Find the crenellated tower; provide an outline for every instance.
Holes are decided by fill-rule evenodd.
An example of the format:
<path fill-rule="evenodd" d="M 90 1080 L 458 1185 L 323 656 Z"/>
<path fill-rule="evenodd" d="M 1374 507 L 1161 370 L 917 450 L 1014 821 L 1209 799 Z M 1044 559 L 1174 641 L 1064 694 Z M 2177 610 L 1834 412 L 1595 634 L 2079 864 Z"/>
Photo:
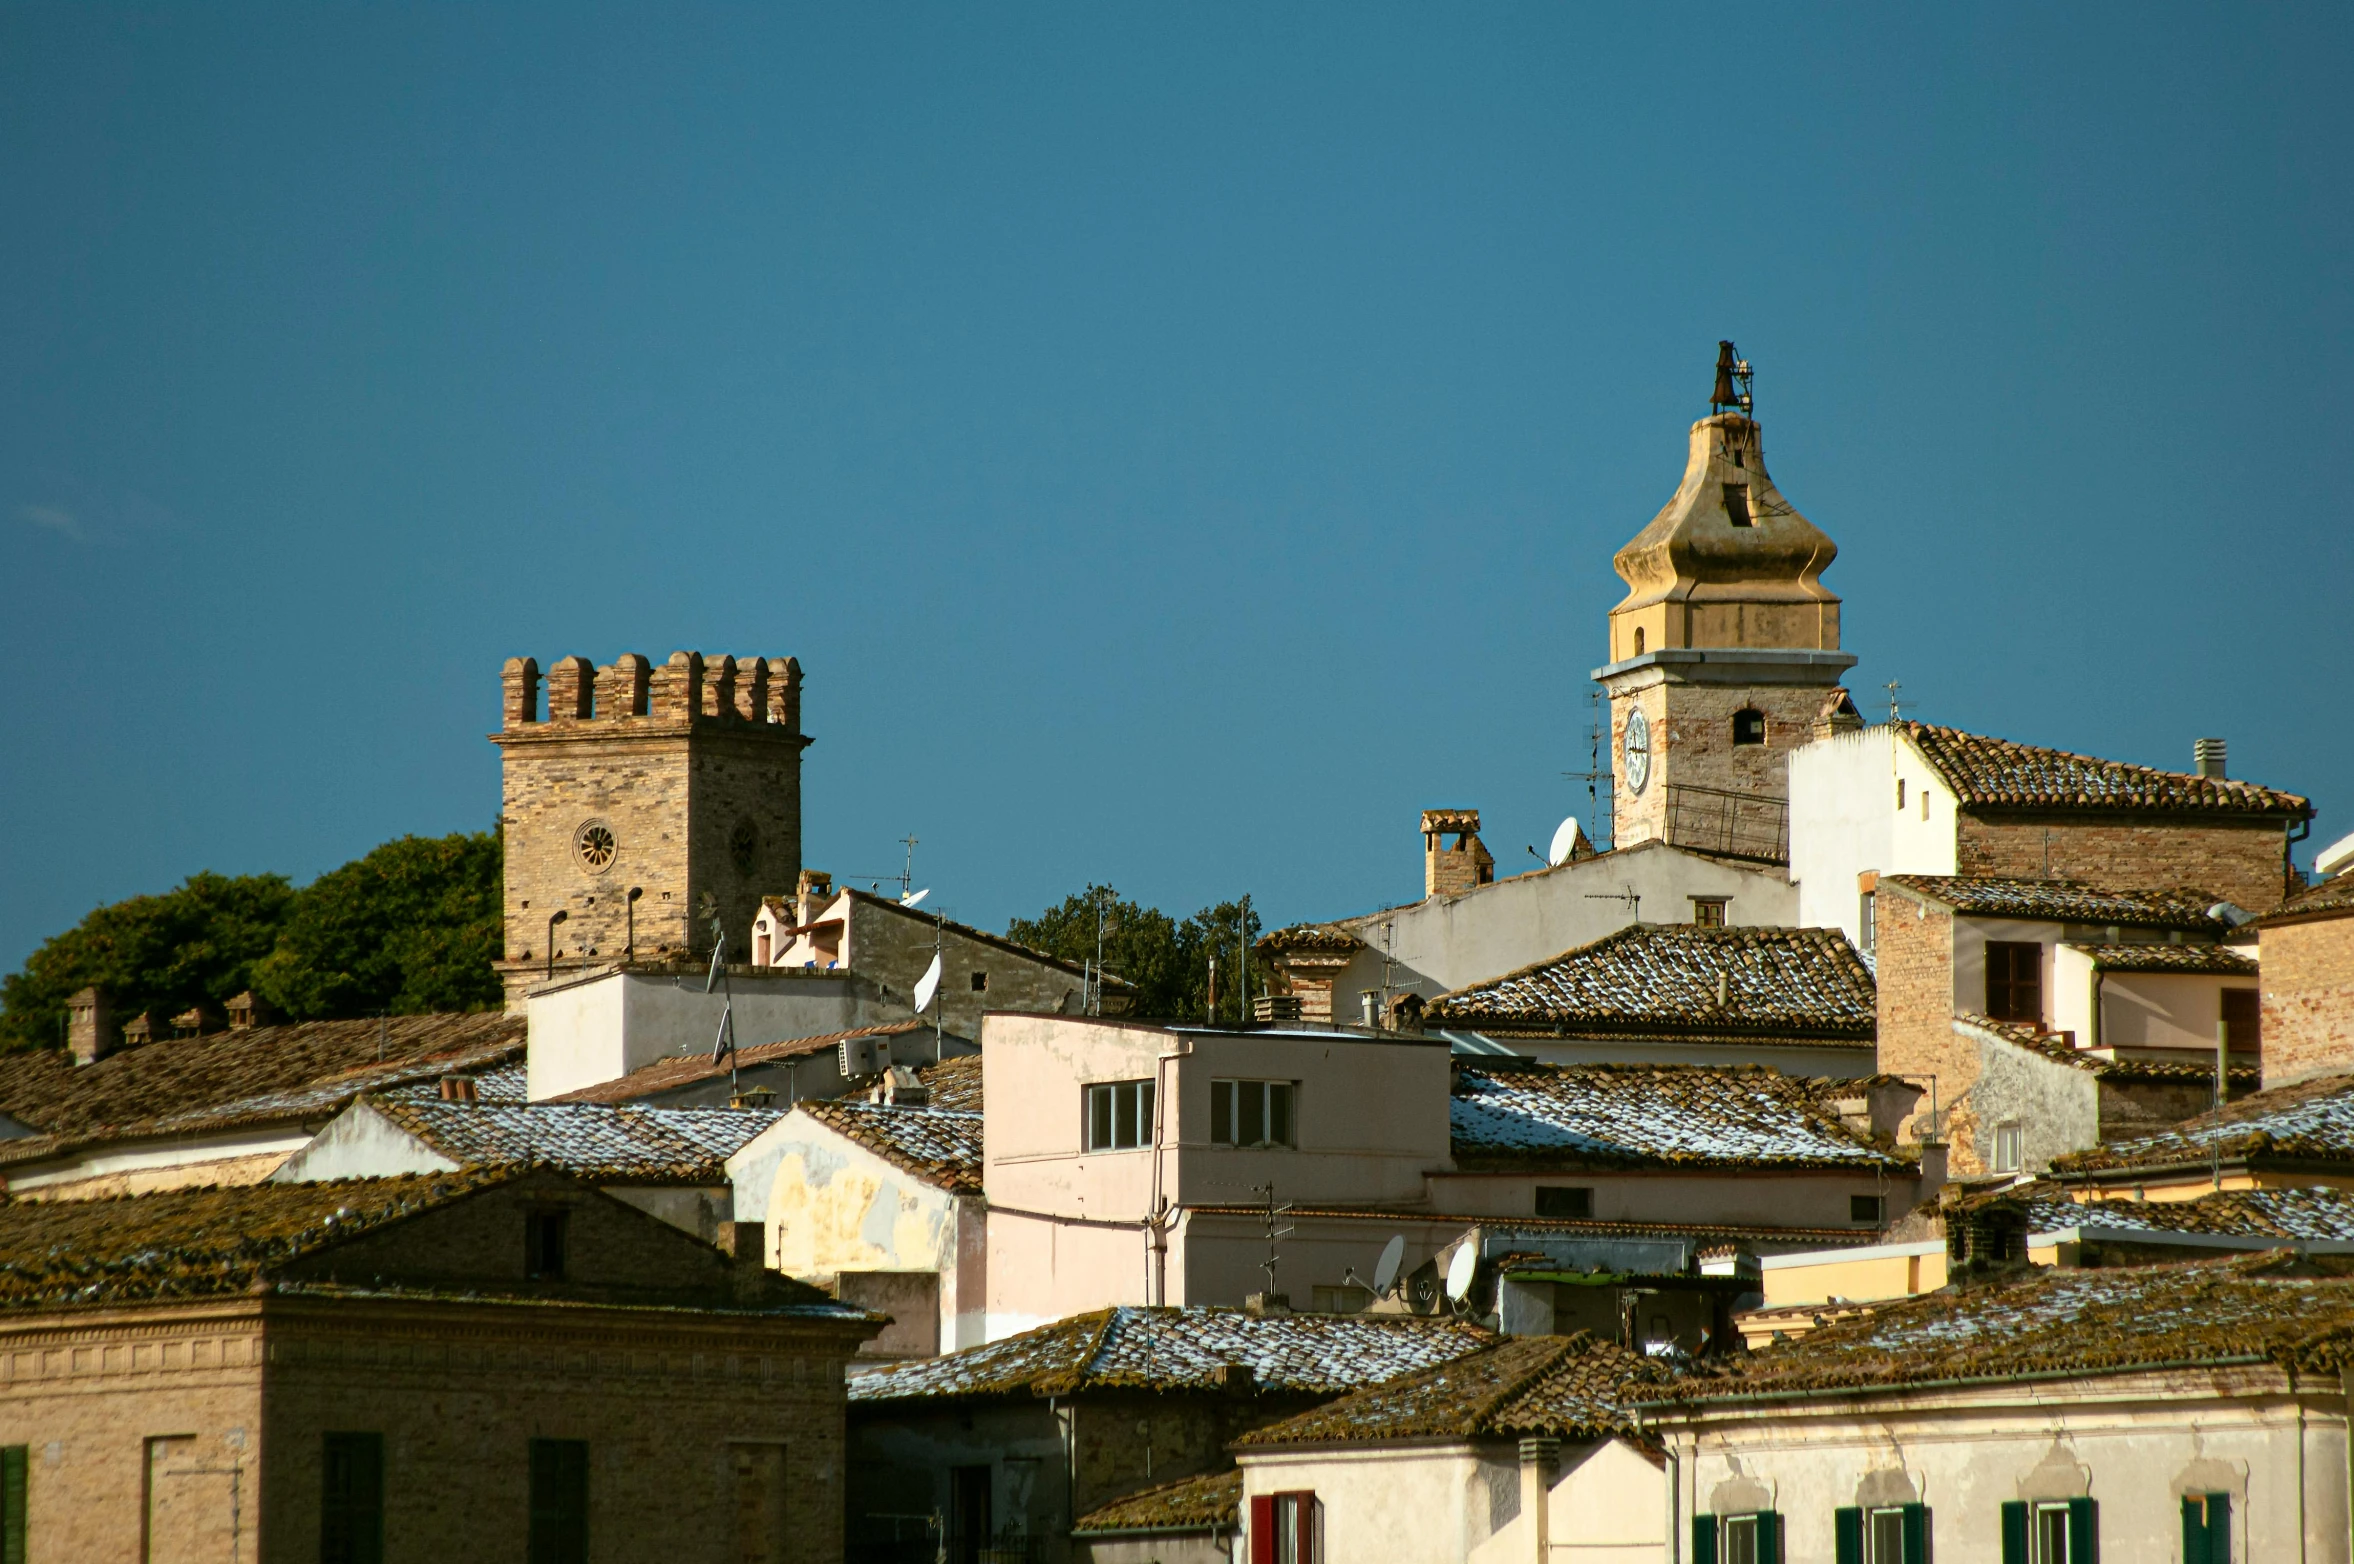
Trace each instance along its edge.
<path fill-rule="evenodd" d="M 810 740 L 801 730 L 801 668 L 795 659 L 675 654 L 659 667 L 631 653 L 600 669 L 578 655 L 559 658 L 543 672 L 533 658 L 509 658 L 503 669 L 502 729 L 491 737 L 503 760 L 504 936 L 500 969 L 511 1009 L 548 976 L 621 961 L 708 958 L 711 935 L 694 910 L 708 891 L 735 952 L 749 951 L 749 930 L 763 892 L 791 888 L 801 868 L 800 757 Z"/>
<path fill-rule="evenodd" d="M 1612 561 L 1629 590 L 1609 615 L 1609 663 L 1592 674 L 1610 695 L 1614 790 L 1613 843 L 1619 849 L 1653 840 L 1759 861 L 1786 861 L 1787 754 L 1796 744 L 1861 722 L 1840 678 L 1858 659 L 1840 650 L 1840 599 L 1820 581 L 1838 551 L 1776 488 L 1763 460 L 1761 427 L 1751 418 L 1747 366 L 1722 342 L 1711 414 L 1690 427 L 1686 473 L 1671 500 Z"/>

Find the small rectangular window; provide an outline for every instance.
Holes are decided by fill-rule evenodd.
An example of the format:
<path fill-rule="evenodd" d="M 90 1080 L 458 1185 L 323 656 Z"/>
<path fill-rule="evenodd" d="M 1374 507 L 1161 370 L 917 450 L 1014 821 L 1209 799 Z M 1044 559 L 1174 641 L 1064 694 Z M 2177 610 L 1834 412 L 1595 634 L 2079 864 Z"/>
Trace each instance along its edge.
<path fill-rule="evenodd" d="M 1593 1188 L 1580 1186 L 1540 1186 L 1535 1188 L 1535 1215 L 1547 1218 L 1589 1220 L 1593 1217 Z"/>
<path fill-rule="evenodd" d="M 1896 782 L 1896 807 L 1899 811 L 1903 810 L 1906 804 L 1906 781 L 1900 777 Z"/>
<path fill-rule="evenodd" d="M 562 1281 L 566 1276 L 568 1212 L 559 1210 L 530 1211 L 526 1216 L 526 1278 L 535 1281 Z"/>
<path fill-rule="evenodd" d="M 2020 1170 L 2023 1162 L 2023 1135 L 2021 1125 L 2014 1121 L 1998 1125 L 1995 1130 L 1992 1165 L 1992 1171 L 1999 1173 L 2013 1173 Z"/>
<path fill-rule="evenodd" d="M 1220 1080 L 1212 1080 L 1212 1143 L 1240 1147 L 1296 1147 L 1295 1120 L 1296 1083 L 1285 1081 Z"/>
<path fill-rule="evenodd" d="M 1734 714 L 1732 720 L 1732 743 L 1737 746 L 1758 746 L 1767 743 L 1767 726 L 1765 714 L 1754 709 L 1744 709 Z"/>
<path fill-rule="evenodd" d="M 1727 926 L 1729 898 L 1697 896 L 1690 898 L 1693 913 L 1692 922 L 1696 927 L 1719 928 Z"/>
<path fill-rule="evenodd" d="M 1153 1127 L 1153 1084 L 1147 1080 L 1095 1084 L 1086 1087 L 1087 1151 L 1139 1149 L 1149 1143 Z"/>
<path fill-rule="evenodd" d="M 354 1433 L 328 1433 L 323 1436 L 321 1534 L 320 1564 L 383 1564 L 384 1451 L 381 1433 Z M 0 1560 L 10 1556 L 2 1549 Z"/>
<path fill-rule="evenodd" d="M 988 988 L 988 974 L 984 971 L 973 971 L 970 976 L 970 987 L 972 992 L 986 992 Z"/>
<path fill-rule="evenodd" d="M 1722 487 L 1724 505 L 1733 527 L 1754 527 L 1754 519 L 1750 509 L 1748 485 L 1739 483 L 1724 483 Z"/>
<path fill-rule="evenodd" d="M 2043 1020 L 2041 997 L 2041 944 L 2034 942 L 1988 941 L 1985 947 L 1986 990 L 1986 1014 L 1993 1019 L 2037 1023 Z"/>
<path fill-rule="evenodd" d="M 536 1438 L 529 1441 L 529 1494 L 527 1564 L 588 1564 L 588 1446 L 586 1441 Z"/>
<path fill-rule="evenodd" d="M 1721 1564 L 1763 1564 L 1759 1544 L 1762 1516 L 1752 1514 L 1726 1517 L 1722 1525 Z"/>
<path fill-rule="evenodd" d="M 2260 1048 L 2262 1035 L 2260 993 L 2257 989 L 2225 988 L 2220 991 L 2220 1017 L 2229 1049 L 2254 1051 Z"/>
<path fill-rule="evenodd" d="M 1868 952 L 1874 950 L 1875 934 L 1875 914 L 1876 910 L 1875 893 L 1867 891 L 1859 895 L 1859 924 L 1861 948 Z"/>
<path fill-rule="evenodd" d="M 1850 1222 L 1858 1224 L 1878 1224 L 1883 1220 L 1884 1208 L 1884 1197 L 1877 1195 L 1851 1195 L 1850 1200 Z"/>

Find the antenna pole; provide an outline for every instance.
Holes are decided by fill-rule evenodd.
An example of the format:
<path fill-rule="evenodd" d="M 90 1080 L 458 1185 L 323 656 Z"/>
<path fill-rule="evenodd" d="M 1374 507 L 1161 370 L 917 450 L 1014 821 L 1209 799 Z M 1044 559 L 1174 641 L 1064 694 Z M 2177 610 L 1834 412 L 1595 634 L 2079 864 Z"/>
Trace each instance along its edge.
<path fill-rule="evenodd" d="M 912 888 L 912 859 L 913 849 L 920 839 L 911 834 L 900 839 L 907 849 L 901 882 L 902 886 L 901 897 L 903 903 Z"/>
<path fill-rule="evenodd" d="M 1241 900 L 1238 910 L 1238 984 L 1237 990 L 1238 1026 L 1248 1023 L 1248 947 L 1249 896 L 1246 892 Z"/>
<path fill-rule="evenodd" d="M 941 1057 L 944 1045 L 943 1035 L 946 983 L 944 960 L 944 909 L 935 908 L 935 959 L 941 966 L 941 980 L 934 994 L 935 1028 L 935 1062 Z"/>

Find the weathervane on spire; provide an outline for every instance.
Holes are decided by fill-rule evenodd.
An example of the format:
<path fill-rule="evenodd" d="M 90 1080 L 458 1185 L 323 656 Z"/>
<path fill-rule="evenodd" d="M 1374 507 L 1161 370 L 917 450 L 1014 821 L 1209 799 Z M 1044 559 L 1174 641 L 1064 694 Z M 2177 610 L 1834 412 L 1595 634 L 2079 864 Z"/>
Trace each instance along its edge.
<path fill-rule="evenodd" d="M 1739 357 L 1734 342 L 1721 339 L 1711 402 L 1712 416 L 1732 408 L 1746 416 L 1753 416 L 1753 372 L 1750 363 Z"/>

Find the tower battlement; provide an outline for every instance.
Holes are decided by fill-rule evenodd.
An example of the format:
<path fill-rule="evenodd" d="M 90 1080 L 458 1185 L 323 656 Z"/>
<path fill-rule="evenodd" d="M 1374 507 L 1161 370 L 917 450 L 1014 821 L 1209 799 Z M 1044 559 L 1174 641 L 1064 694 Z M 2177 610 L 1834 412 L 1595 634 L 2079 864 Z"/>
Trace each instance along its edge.
<path fill-rule="evenodd" d="M 502 669 L 502 733 L 594 723 L 647 723 L 688 726 L 699 719 L 774 726 L 793 736 L 800 733 L 801 668 L 796 658 L 722 655 L 712 659 L 699 652 L 677 651 L 659 666 L 638 653 L 625 654 L 600 669 L 583 656 L 558 657 L 543 670 L 533 657 L 509 658 Z"/>

